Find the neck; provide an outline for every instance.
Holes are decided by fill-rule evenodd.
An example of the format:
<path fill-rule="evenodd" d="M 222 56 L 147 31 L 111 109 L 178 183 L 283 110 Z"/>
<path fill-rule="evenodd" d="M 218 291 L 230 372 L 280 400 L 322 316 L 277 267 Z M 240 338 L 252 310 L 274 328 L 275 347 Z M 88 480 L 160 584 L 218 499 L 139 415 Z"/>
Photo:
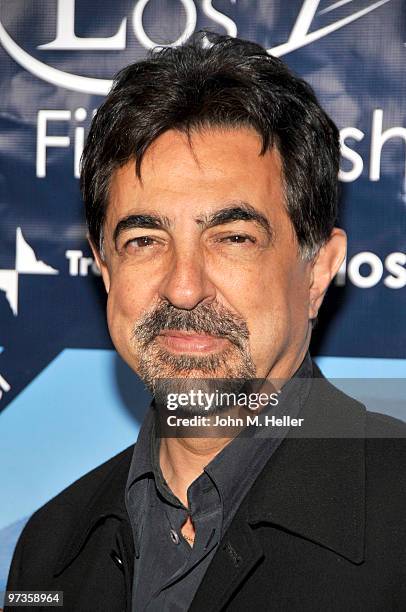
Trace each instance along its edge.
<path fill-rule="evenodd" d="M 168 485 L 176 496 L 179 498 L 186 507 L 188 506 L 187 495 L 187 490 L 194 480 L 203 472 L 204 468 L 231 440 L 231 438 L 182 438 L 162 438 L 160 446 L 160 464 L 162 473 Z"/>

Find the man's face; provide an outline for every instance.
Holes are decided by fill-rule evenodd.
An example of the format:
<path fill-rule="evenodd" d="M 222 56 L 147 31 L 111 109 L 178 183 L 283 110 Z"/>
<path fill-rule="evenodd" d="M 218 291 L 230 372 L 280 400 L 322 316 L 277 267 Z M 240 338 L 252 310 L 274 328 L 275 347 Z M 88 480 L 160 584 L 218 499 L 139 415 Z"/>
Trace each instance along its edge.
<path fill-rule="evenodd" d="M 113 174 L 104 230 L 105 260 L 100 263 L 108 294 L 108 326 L 116 349 L 133 370 L 148 382 L 157 377 L 261 378 L 288 375 L 309 340 L 309 292 L 311 264 L 300 259 L 294 229 L 285 208 L 280 155 L 275 148 L 260 157 L 261 139 L 253 129 L 210 129 L 192 134 L 190 143 L 185 135 L 175 131 L 164 132 L 148 149 L 143 159 L 141 181 L 135 176 L 135 161 L 131 161 Z"/>

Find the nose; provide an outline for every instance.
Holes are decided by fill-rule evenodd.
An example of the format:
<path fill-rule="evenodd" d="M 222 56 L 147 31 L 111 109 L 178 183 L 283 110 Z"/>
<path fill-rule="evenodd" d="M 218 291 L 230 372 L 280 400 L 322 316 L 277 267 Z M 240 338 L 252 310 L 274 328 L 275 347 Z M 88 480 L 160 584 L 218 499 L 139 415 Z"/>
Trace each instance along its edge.
<path fill-rule="evenodd" d="M 210 281 L 207 272 L 203 254 L 197 248 L 192 250 L 190 249 L 179 249 L 174 253 L 168 270 L 161 283 L 159 292 L 161 298 L 168 301 L 174 306 L 180 309 L 191 310 L 195 308 L 199 303 L 206 302 L 212 302 L 215 298 L 215 287 Z"/>

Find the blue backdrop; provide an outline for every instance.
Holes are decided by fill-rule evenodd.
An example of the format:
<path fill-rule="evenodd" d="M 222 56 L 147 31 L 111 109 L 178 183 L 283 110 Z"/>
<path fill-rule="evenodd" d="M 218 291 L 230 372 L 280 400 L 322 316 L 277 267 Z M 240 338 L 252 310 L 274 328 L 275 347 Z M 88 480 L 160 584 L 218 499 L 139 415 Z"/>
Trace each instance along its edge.
<path fill-rule="evenodd" d="M 406 377 L 406 152 L 406 4 L 400 0 L 289 0 L 117 0 L 113 3 L 93 0 L 1 0 L 0 5 L 0 397 L 0 462 L 2 494 L 0 513 L 0 592 L 4 584 L 14 544 L 25 520 L 38 507 L 78 477 L 134 441 L 148 400 L 142 385 L 114 353 L 107 332 L 104 311 L 105 296 L 86 241 L 83 212 L 78 187 L 79 158 L 92 115 L 110 87 L 112 76 L 123 66 L 145 56 L 147 50 L 158 44 L 179 44 L 198 29 L 205 28 L 258 41 L 312 84 L 322 103 L 340 128 L 342 143 L 340 224 L 349 235 L 348 257 L 330 289 L 313 340 L 313 352 L 328 377 Z"/>

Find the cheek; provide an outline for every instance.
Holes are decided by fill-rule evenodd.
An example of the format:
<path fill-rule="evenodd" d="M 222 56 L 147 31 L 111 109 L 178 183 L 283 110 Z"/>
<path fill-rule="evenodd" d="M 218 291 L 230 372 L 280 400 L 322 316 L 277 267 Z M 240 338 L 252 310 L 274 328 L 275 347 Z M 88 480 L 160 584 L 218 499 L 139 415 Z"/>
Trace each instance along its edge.
<path fill-rule="evenodd" d="M 133 278 L 126 278 L 126 275 L 122 274 L 119 276 L 113 276 L 107 302 L 107 318 L 109 330 L 113 342 L 120 353 L 129 342 L 135 322 L 151 307 L 152 298 L 149 294 L 149 284 Z"/>
<path fill-rule="evenodd" d="M 259 367 L 264 367 L 279 356 L 293 344 L 299 343 L 307 328 L 308 296 L 305 273 L 301 266 L 274 261 L 261 269 L 263 274 L 257 274 L 255 280 L 251 278 L 247 285 L 241 288 L 240 312 L 247 322 L 250 332 L 250 342 L 252 357 Z"/>

